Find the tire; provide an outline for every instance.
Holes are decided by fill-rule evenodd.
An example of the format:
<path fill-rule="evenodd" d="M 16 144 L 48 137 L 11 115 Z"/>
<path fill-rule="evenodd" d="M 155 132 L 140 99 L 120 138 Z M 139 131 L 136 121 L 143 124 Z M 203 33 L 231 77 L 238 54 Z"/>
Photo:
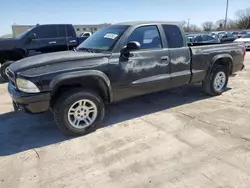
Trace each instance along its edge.
<path fill-rule="evenodd" d="M 6 74 L 5 73 L 6 68 L 13 62 L 11 61 L 7 61 L 9 62 L 4 62 L 6 63 L 2 64 L 0 72 L 2 80 L 4 81 L 8 81 L 8 78 Z"/>
<path fill-rule="evenodd" d="M 55 121 L 60 131 L 66 135 L 73 136 L 79 136 L 87 134 L 91 132 L 95 131 L 98 126 L 103 120 L 105 112 L 105 107 L 102 98 L 97 94 L 93 91 L 72 90 L 74 91 L 72 91 L 64 94 L 56 101 L 53 112 Z M 95 112 L 82 112 L 78 113 L 80 111 L 76 110 L 72 113 L 76 114 L 77 113 L 77 117 L 75 117 L 76 115 L 69 115 L 70 109 L 73 109 L 73 107 L 76 109 L 82 108 L 78 104 L 80 100 L 85 101 L 86 105 L 87 105 L 91 104 L 95 110 L 93 111 Z M 85 120 L 80 120 L 79 123 L 77 124 L 84 124 L 78 126 L 84 126 L 86 122 L 86 120 L 83 116 L 85 115 L 80 113 L 89 113 L 88 117 L 92 117 L 93 121 L 87 128 L 76 127 L 72 124 L 75 119 L 79 120 L 78 118 L 82 118 Z M 91 108 L 89 107 L 85 106 L 87 107 L 85 108 Z M 96 109 L 97 113 L 95 111 Z"/>
<path fill-rule="evenodd" d="M 215 96 L 220 95 L 224 92 L 227 87 L 229 76 L 228 68 L 224 66 L 218 65 L 216 65 L 212 70 L 210 74 L 202 83 L 203 88 L 205 92 L 206 93 L 212 96 Z M 224 77 L 224 79 L 219 80 L 221 81 L 221 87 L 218 87 L 218 84 L 214 83 L 216 82 L 215 80 L 217 77 L 218 76 L 222 78 Z M 222 81 L 220 80 L 224 80 Z"/>

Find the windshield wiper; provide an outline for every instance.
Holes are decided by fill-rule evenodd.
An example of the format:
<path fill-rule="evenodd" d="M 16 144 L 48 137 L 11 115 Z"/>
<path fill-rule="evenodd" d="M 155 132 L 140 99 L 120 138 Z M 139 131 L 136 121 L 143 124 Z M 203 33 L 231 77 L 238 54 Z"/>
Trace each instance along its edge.
<path fill-rule="evenodd" d="M 82 48 L 75 49 L 78 51 L 82 51 L 92 53 L 100 53 L 105 51 L 100 49 L 96 49 L 86 48 L 82 47 Z"/>
<path fill-rule="evenodd" d="M 91 49 L 82 47 L 83 48 L 79 48 L 76 50 L 80 51 L 89 52 L 89 53 L 93 53 L 95 52 Z"/>

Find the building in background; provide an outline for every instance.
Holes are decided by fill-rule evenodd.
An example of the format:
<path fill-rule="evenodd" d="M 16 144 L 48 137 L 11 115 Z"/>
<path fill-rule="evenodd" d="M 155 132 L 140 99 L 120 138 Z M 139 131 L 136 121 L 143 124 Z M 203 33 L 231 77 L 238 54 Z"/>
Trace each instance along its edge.
<path fill-rule="evenodd" d="M 105 23 L 104 24 L 100 24 L 86 25 L 73 25 L 73 27 L 74 27 L 77 34 L 78 35 L 83 32 L 88 31 L 89 31 L 93 33 L 101 28 L 105 27 L 109 25 L 110 25 L 112 24 Z M 24 32 L 33 27 L 35 26 L 33 25 L 12 25 L 12 27 L 13 37 L 17 37 Z"/>

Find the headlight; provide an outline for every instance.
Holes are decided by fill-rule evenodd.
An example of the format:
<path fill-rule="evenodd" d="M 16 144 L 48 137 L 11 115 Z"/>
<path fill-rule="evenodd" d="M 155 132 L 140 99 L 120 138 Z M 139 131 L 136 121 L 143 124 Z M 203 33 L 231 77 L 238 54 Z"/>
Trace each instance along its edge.
<path fill-rule="evenodd" d="M 40 91 L 36 85 L 32 82 L 28 80 L 20 78 L 17 78 L 16 80 L 16 84 L 19 90 L 27 93 L 39 93 Z"/>

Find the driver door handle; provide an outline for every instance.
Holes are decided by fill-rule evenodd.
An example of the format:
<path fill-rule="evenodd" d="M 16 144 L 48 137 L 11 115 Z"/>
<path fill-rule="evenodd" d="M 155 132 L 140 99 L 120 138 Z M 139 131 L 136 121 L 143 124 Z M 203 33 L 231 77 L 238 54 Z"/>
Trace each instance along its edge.
<path fill-rule="evenodd" d="M 161 56 L 161 61 L 164 61 L 169 62 L 169 57 L 167 56 L 163 56 L 162 58 Z"/>
<path fill-rule="evenodd" d="M 49 44 L 56 44 L 56 41 L 50 41 Z"/>

